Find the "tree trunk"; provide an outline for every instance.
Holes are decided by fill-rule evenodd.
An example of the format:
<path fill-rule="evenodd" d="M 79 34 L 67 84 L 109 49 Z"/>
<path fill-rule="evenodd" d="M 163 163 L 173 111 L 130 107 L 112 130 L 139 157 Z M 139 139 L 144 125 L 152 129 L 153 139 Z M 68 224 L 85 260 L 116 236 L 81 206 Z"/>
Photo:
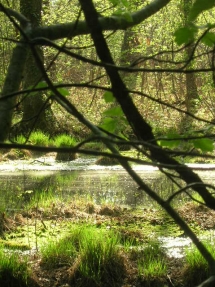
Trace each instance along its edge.
<path fill-rule="evenodd" d="M 187 73 L 186 75 L 185 73 L 186 81 L 186 88 L 185 103 L 187 112 L 195 114 L 196 110 L 196 105 L 195 100 L 198 99 L 198 91 L 196 83 L 196 77 L 194 73 Z M 183 0 L 183 5 L 184 25 L 189 27 L 190 23 L 188 19 L 189 12 L 191 7 L 192 7 L 192 0 Z M 192 121 L 194 120 L 190 117 L 186 115 L 184 115 L 181 122 L 181 131 L 183 132 L 188 130 L 192 125 Z M 186 57 L 189 61 L 189 59 L 192 54 L 193 49 L 194 45 L 193 46 L 192 41 L 189 46 L 186 49 Z M 187 68 L 191 68 L 192 64 L 191 62 L 190 64 L 188 64 Z"/>
<path fill-rule="evenodd" d="M 132 64 L 136 59 L 137 61 L 138 56 L 140 57 L 139 53 L 132 51 L 136 49 L 139 44 L 138 34 L 135 32 L 133 28 L 128 28 L 124 33 L 123 41 L 122 43 L 121 52 L 120 65 L 124 66 L 128 66 Z M 134 73 L 130 73 L 122 72 L 121 75 L 128 88 L 131 90 L 135 90 L 136 86 L 137 79 L 137 75 Z"/>
<path fill-rule="evenodd" d="M 23 117 L 22 122 L 20 128 L 21 133 L 28 134 L 31 130 L 35 129 L 39 129 L 43 131 L 48 133 L 53 132 L 53 123 L 55 122 L 53 114 L 50 106 L 46 102 L 47 96 L 43 93 L 24 95 L 23 100 Z M 28 49 L 27 59 L 25 67 L 23 82 L 23 88 L 25 89 L 35 85 L 39 82 L 42 81 L 43 77 L 34 57 L 30 49 Z M 41 22 L 42 0 L 20 0 L 20 9 L 21 13 L 29 19 L 31 23 L 32 27 L 36 27 L 40 26 Z M 44 64 L 44 58 L 42 48 L 38 47 L 37 52 L 41 60 Z"/>

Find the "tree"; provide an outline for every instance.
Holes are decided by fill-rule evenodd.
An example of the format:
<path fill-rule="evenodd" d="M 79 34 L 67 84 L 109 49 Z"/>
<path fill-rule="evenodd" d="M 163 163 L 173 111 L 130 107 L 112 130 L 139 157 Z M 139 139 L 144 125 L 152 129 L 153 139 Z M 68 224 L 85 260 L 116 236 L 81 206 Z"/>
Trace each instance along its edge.
<path fill-rule="evenodd" d="M 195 100 L 198 100 L 198 91 L 196 83 L 196 77 L 194 73 L 188 73 L 184 76 L 186 77 L 185 82 L 186 80 L 186 92 L 185 101 L 186 109 L 187 111 L 195 114 L 195 110 L 196 106 Z M 192 27 L 193 23 L 189 21 L 188 16 L 190 12 L 190 10 L 192 6 L 192 0 L 184 0 L 182 4 L 181 2 L 182 7 L 184 20 L 183 22 L 185 27 Z M 189 130 L 189 129 L 192 125 L 192 121 L 190 117 L 186 117 L 188 116 L 186 114 L 182 119 L 181 126 L 181 130 L 183 131 Z M 191 38 L 185 51 L 186 55 L 186 57 L 188 60 L 193 57 L 192 56 L 193 51 L 195 47 L 195 44 Z M 192 65 L 194 65 L 192 61 L 191 61 L 187 68 L 192 67 Z"/>
<path fill-rule="evenodd" d="M 21 132 L 27 135 L 33 128 L 43 130 L 44 132 L 48 132 L 52 131 L 55 122 L 53 118 L 54 117 L 49 103 L 48 104 L 46 95 L 42 92 L 38 92 L 38 95 L 27 94 L 23 96 L 22 104 L 23 106 L 23 118 L 18 129 Z M 30 49 L 28 49 L 27 58 L 23 78 L 23 88 L 26 89 L 31 86 L 35 86 L 41 81 L 43 77 L 40 69 L 36 63 L 33 55 Z M 20 0 L 20 10 L 21 14 L 25 16 L 30 22 L 33 28 L 38 28 L 41 24 L 42 0 L 38 1 L 32 1 Z M 41 63 L 44 63 L 44 57 L 42 47 L 37 47 L 36 52 L 40 59 Z"/>
<path fill-rule="evenodd" d="M 192 240 L 207 261 L 211 269 L 212 275 L 215 271 L 215 260 L 202 243 L 182 218 L 178 214 L 174 209 L 171 204 L 173 196 L 166 200 L 157 195 L 131 168 L 129 162 L 131 159 L 121 156 L 115 147 L 115 144 L 120 142 L 127 143 L 112 134 L 100 129 L 92 123 L 81 113 L 77 109 L 72 103 L 67 100 L 63 91 L 59 90 L 60 86 L 55 86 L 49 78 L 37 51 L 37 46 L 50 46 L 54 48 L 59 52 L 103 68 L 110 80 L 111 88 L 107 87 L 97 87 L 105 90 L 116 99 L 133 132 L 139 141 L 132 144 L 142 151 L 151 160 L 153 165 L 157 165 L 162 173 L 168 177 L 177 185 L 179 189 L 174 195 L 174 197 L 190 188 L 197 192 L 202 198 L 208 207 L 215 209 L 215 199 L 209 186 L 203 183 L 200 177 L 191 169 L 172 158 L 166 150 L 159 146 L 154 134 L 150 125 L 141 115 L 130 95 L 129 90 L 123 81 L 120 75 L 120 71 L 133 72 L 139 71 L 130 67 L 117 67 L 114 61 L 102 32 L 105 30 L 125 29 L 137 25 L 167 5 L 171 1 L 163 0 L 154 0 L 148 5 L 134 13 L 128 14 L 121 14 L 117 16 L 105 17 L 99 17 L 92 1 L 79 0 L 80 4 L 86 20 L 80 20 L 70 23 L 55 25 L 48 27 L 38 27 L 34 28 L 30 27 L 28 20 L 22 15 L 10 9 L 5 8 L 1 3 L 0 9 L 8 16 L 15 26 L 18 26 L 12 17 L 15 17 L 20 23 L 19 29 L 22 35 L 21 39 L 14 49 L 1 97 L 2 104 L 0 107 L 0 132 L 2 142 L 7 138 L 8 132 L 11 124 L 12 110 L 19 85 L 21 81 L 25 62 L 27 61 L 26 50 L 30 48 L 42 75 L 46 83 L 42 88 L 34 89 L 30 89 L 30 93 L 40 90 L 50 90 L 52 99 L 62 106 L 66 111 L 75 117 L 92 131 L 98 140 L 98 137 L 108 148 L 110 152 L 108 156 L 117 158 L 121 164 L 141 189 L 165 209 L 166 211 L 185 232 Z M 72 52 L 63 46 L 60 46 L 51 41 L 70 36 L 90 34 L 100 61 L 96 61 L 79 55 Z M 81 147 L 84 142 L 77 147 L 72 151 L 86 152 Z M 192 69 L 183 70 L 184 74 L 196 72 Z M 165 69 L 155 69 L 148 72 L 161 72 Z M 18 148 L 25 148 L 34 149 L 34 147 L 23 145 Z M 180 185 L 177 181 L 178 177 L 182 179 L 184 184 Z M 177 69 L 168 69 L 168 71 L 183 72 Z M 89 83 L 80 85 L 90 87 Z M 2 148 L 9 145 L 1 143 Z M 193 5 L 194 9 L 198 0 Z"/>

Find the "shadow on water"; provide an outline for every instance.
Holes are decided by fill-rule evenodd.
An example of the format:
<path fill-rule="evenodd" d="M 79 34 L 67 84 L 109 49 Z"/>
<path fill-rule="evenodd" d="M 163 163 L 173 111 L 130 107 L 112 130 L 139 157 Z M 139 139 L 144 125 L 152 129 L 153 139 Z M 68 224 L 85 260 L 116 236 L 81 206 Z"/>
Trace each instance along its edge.
<path fill-rule="evenodd" d="M 93 201 L 98 204 L 110 203 L 120 205 L 124 205 L 134 207 L 140 206 L 147 207 L 154 205 L 152 199 L 141 190 L 139 190 L 137 184 L 129 177 L 125 171 L 121 170 L 90 170 L 84 171 L 63 171 L 51 172 L 37 171 L 31 172 L 27 171 L 8 173 L 0 173 L 0 210 L 13 210 L 22 208 L 26 201 L 30 199 L 36 192 L 52 193 L 53 197 L 56 197 L 62 200 L 69 200 L 81 198 Z M 158 194 L 163 198 L 166 198 L 171 195 L 176 191 L 176 188 L 170 180 L 163 176 L 157 171 L 142 171 L 138 173 L 144 181 Z M 181 200 L 184 195 L 180 195 L 176 200 Z M 210 181 L 214 179 L 210 175 Z"/>

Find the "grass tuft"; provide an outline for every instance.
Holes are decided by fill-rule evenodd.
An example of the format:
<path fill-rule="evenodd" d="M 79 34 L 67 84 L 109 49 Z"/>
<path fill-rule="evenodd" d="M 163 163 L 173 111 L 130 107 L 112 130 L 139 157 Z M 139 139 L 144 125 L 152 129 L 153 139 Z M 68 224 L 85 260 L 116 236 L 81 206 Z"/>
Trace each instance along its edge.
<path fill-rule="evenodd" d="M 49 267 L 56 267 L 60 265 L 71 265 L 70 274 L 70 282 L 75 284 L 79 281 L 80 286 L 95 286 L 99 285 L 106 286 L 116 286 L 123 277 L 125 272 L 124 260 L 120 254 L 119 239 L 117 235 L 110 231 L 99 229 L 93 226 L 82 226 L 74 225 L 71 229 L 70 234 L 54 243 L 50 243 L 41 250 L 42 256 L 42 263 Z"/>
<path fill-rule="evenodd" d="M 26 283 L 28 278 L 29 278 L 30 273 L 28 268 L 28 264 L 26 258 L 21 260 L 18 255 L 18 254 L 15 253 L 11 255 L 4 253 L 3 246 L 0 246 L 0 260 L 1 264 L 0 269 L 0 286 L 4 286 L 5 282 L 9 282 L 7 286 L 20 286 L 19 283 Z"/>
<path fill-rule="evenodd" d="M 156 277 L 156 280 L 160 280 L 158 279 L 161 278 L 161 280 L 166 276 L 167 272 L 166 256 L 165 253 L 160 245 L 160 243 L 156 242 L 150 242 L 148 246 L 143 250 L 140 258 L 138 258 L 137 262 L 138 268 L 138 272 L 139 278 L 141 278 L 141 276 L 144 281 L 149 281 L 147 282 L 153 281 Z"/>
<path fill-rule="evenodd" d="M 32 132 L 29 138 L 29 141 L 34 145 L 44 146 L 48 146 L 49 144 L 49 136 L 42 132 L 42 131 L 39 130 L 37 131 Z"/>
<path fill-rule="evenodd" d="M 53 141 L 54 145 L 57 147 L 72 147 L 76 145 L 77 143 L 77 141 L 72 137 L 66 134 L 62 134 L 57 136 L 56 136 Z"/>
<path fill-rule="evenodd" d="M 185 255 L 186 265 L 184 269 L 184 276 L 187 286 L 194 286 L 198 285 L 203 281 L 209 277 L 210 273 L 209 267 L 207 262 L 206 261 L 202 256 L 196 247 L 194 245 L 190 248 L 185 249 Z M 215 257 L 215 254 L 214 243 L 209 242 L 205 240 L 204 244 L 213 257 Z"/>

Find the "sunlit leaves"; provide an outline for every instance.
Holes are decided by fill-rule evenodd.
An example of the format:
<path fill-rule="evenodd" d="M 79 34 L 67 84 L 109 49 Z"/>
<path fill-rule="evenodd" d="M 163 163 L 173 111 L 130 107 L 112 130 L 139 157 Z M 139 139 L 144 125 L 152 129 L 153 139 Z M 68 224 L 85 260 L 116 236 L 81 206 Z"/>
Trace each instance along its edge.
<path fill-rule="evenodd" d="M 189 42 L 193 41 L 195 33 L 196 33 L 197 29 L 193 26 L 194 27 L 183 27 L 178 29 L 174 34 L 175 38 L 175 42 L 179 45 L 191 43 Z"/>
<path fill-rule="evenodd" d="M 192 138 L 192 136 L 188 134 L 189 135 L 179 135 L 176 133 L 170 133 L 166 135 L 166 139 L 159 140 L 158 142 L 160 146 L 172 149 L 179 147 L 180 145 L 181 144 L 186 141 L 189 145 L 197 149 L 201 150 L 201 152 L 212 152 L 214 149 L 214 144 L 213 140 L 205 137 L 201 138 Z M 189 138 L 190 136 L 190 140 Z"/>
<path fill-rule="evenodd" d="M 103 95 L 104 99 L 106 103 L 110 103 L 115 101 L 115 99 L 112 92 L 108 91 L 106 91 Z"/>
<path fill-rule="evenodd" d="M 120 116 L 124 115 L 122 110 L 120 106 L 116 106 L 116 107 L 111 108 L 105 111 L 103 114 L 107 116 Z"/>
<path fill-rule="evenodd" d="M 207 32 L 201 40 L 201 42 L 210 47 L 213 47 L 215 43 L 215 34 L 211 32 L 208 32 L 208 34 Z"/>
<path fill-rule="evenodd" d="M 114 133 L 117 127 L 117 123 L 116 119 L 108 117 L 106 118 L 104 118 L 101 125 L 99 126 L 102 128 L 107 131 L 111 133 Z"/>
<path fill-rule="evenodd" d="M 112 92 L 108 91 L 106 91 L 103 95 L 103 97 L 106 103 L 112 103 L 112 105 L 107 109 L 103 112 L 103 116 L 101 125 L 99 126 L 102 128 L 107 131 L 111 133 L 120 133 L 120 129 L 121 131 L 123 128 L 123 126 L 127 126 L 127 124 L 128 124 L 124 114 L 120 106 L 115 104 L 115 99 Z"/>
<path fill-rule="evenodd" d="M 195 1 L 190 10 L 190 12 L 188 18 L 189 27 L 183 27 L 178 29 L 175 33 L 175 42 L 179 45 L 183 44 L 187 44 L 194 40 L 195 35 L 201 27 L 198 27 L 193 24 L 196 19 L 201 13 L 214 7 L 215 7 L 215 1 L 213 0 L 195 0 Z M 214 45 L 215 41 L 215 34 L 211 32 L 208 32 L 201 40 L 201 42 L 208 46 L 212 47 Z M 207 23 L 208 27 L 210 26 L 209 22 L 208 24 Z"/>
<path fill-rule="evenodd" d="M 66 97 L 67 96 L 71 95 L 70 94 L 68 89 L 62 87 L 57 89 L 60 94 Z"/>
<path fill-rule="evenodd" d="M 114 6 L 122 4 L 120 5 L 122 5 L 126 7 L 130 6 L 129 5 L 129 2 L 126 0 L 109 0 Z"/>
<path fill-rule="evenodd" d="M 166 139 L 159 140 L 159 145 L 163 147 L 167 147 L 171 149 L 172 148 L 178 147 L 181 142 L 180 137 L 178 134 L 174 133 L 169 133 L 168 135 L 167 133 Z"/>
<path fill-rule="evenodd" d="M 194 146 L 194 147 L 199 149 L 203 152 L 212 152 L 214 148 L 213 142 L 214 141 L 208 138 L 202 138 L 198 139 L 192 140 L 192 142 Z"/>
<path fill-rule="evenodd" d="M 113 14 L 115 16 L 119 16 L 121 20 L 122 19 L 126 20 L 128 22 L 132 22 L 133 20 L 130 12 L 129 5 L 129 1 L 125 0 L 109 0 L 115 7 L 116 5 L 117 10 L 115 10 Z"/>
<path fill-rule="evenodd" d="M 42 81 L 38 83 L 35 87 L 35 89 L 39 89 L 46 88 L 48 86 L 46 82 L 44 81 Z"/>
<path fill-rule="evenodd" d="M 190 21 L 194 21 L 199 15 L 201 13 L 204 11 L 208 10 L 214 7 L 215 7 L 215 1 L 213 0 L 196 0 L 193 5 L 190 12 L 189 19 Z"/>

